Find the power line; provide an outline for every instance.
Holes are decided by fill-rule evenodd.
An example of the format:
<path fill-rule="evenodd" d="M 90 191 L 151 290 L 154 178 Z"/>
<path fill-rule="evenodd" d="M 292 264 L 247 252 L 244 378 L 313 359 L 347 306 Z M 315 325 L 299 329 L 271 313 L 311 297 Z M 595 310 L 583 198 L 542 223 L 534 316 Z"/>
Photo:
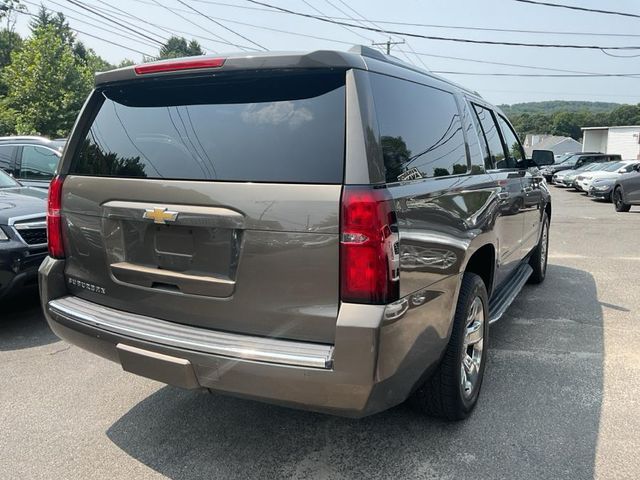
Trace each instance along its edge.
<path fill-rule="evenodd" d="M 163 39 L 154 38 L 139 31 L 129 27 L 100 13 L 89 7 L 75 0 L 68 0 L 66 1 L 82 9 L 90 12 L 110 22 L 128 30 L 157 44 L 163 45 Z"/>
<path fill-rule="evenodd" d="M 344 25 L 341 25 L 341 28 L 359 37 L 368 41 L 369 42 L 373 42 L 373 39 L 372 39 L 361 34 L 357 32 L 356 32 Z M 302 0 L 305 4 L 321 15 L 325 14 L 320 10 L 305 0 Z"/>
<path fill-rule="evenodd" d="M 510 29 L 468 26 L 431 24 L 384 20 L 367 20 L 370 24 L 383 24 L 431 28 L 452 29 L 515 33 L 554 35 L 585 36 L 624 37 L 640 37 L 640 34 L 628 33 L 609 33 L 591 32 L 569 31 L 532 30 L 522 29 Z M 192 0 L 198 3 L 247 10 L 279 14 L 286 14 L 286 12 L 265 8 L 234 4 L 210 0 Z M 326 15 L 318 15 L 326 18 L 336 20 L 352 20 L 352 18 L 345 16 L 345 17 Z M 143 4 L 151 5 L 152 3 L 146 0 L 133 0 Z"/>
<path fill-rule="evenodd" d="M 529 47 L 548 48 L 592 49 L 599 50 L 639 50 L 640 46 L 615 46 L 607 47 L 592 45 L 552 44 L 548 44 L 517 42 L 494 41 L 449 37 L 445 37 L 425 35 L 415 33 L 398 31 L 368 27 L 321 17 L 314 15 L 298 12 L 255 0 L 246 0 L 251 3 L 268 7 L 294 15 L 318 20 L 324 22 L 372 31 L 381 33 L 442 41 L 450 41 L 463 43 Z"/>
<path fill-rule="evenodd" d="M 141 54 L 145 56 L 151 56 L 146 53 L 136 49 L 106 39 L 79 29 L 68 26 L 73 31 L 93 38 L 118 47 Z M 38 18 L 38 15 L 32 13 L 27 11 L 20 11 L 16 10 L 17 13 L 27 15 L 34 18 Z"/>
<path fill-rule="evenodd" d="M 91 7 L 99 11 L 105 12 L 111 15 L 115 15 L 121 19 L 121 21 L 136 28 L 141 28 L 140 23 L 142 24 L 148 25 L 160 30 L 165 34 L 172 35 L 171 31 L 167 29 L 158 27 L 158 26 L 151 23 L 144 19 L 124 11 L 118 7 L 102 0 L 100 6 L 90 4 Z M 149 30 L 144 29 L 142 30 L 155 35 L 158 33 Z M 131 19 L 135 20 L 139 23 L 134 24 L 126 19 Z M 164 42 L 168 39 L 163 38 Z M 47 0 L 52 1 L 54 0 Z"/>
<path fill-rule="evenodd" d="M 181 4 L 185 6 L 194 12 L 206 18 L 211 21 L 217 25 L 234 34 L 253 44 L 266 51 L 269 50 L 265 47 L 245 36 L 239 33 L 228 27 L 206 14 L 198 10 L 192 6 L 186 3 L 182 0 L 176 0 Z"/>
<path fill-rule="evenodd" d="M 242 49 L 249 49 L 252 47 L 247 47 L 224 40 L 220 40 L 193 33 L 194 32 L 181 30 L 150 22 L 134 15 L 124 10 L 103 1 L 102 3 L 109 6 L 110 8 L 104 6 L 100 7 L 94 6 L 96 9 L 108 12 L 121 18 L 124 17 L 132 18 L 163 31 L 171 35 L 180 34 L 216 43 L 233 46 Z M 177 14 L 176 11 L 181 11 L 192 14 L 192 12 L 180 9 L 170 9 L 171 12 L 179 16 L 187 21 L 190 21 Z M 151 3 L 140 0 L 133 0 L 143 4 L 164 7 L 155 3 Z M 216 50 L 208 46 L 204 46 L 209 50 L 215 52 Z M 219 38 L 223 37 L 217 36 Z"/>
<path fill-rule="evenodd" d="M 462 61 L 483 64 L 531 69 L 564 73 L 583 74 L 597 74 L 598 72 L 564 69 L 531 65 L 500 62 L 462 57 L 442 55 L 416 51 L 406 52 L 402 50 L 396 50 L 401 53 L 412 53 L 418 57 L 426 57 L 439 58 L 449 60 Z M 224 18 L 220 19 L 231 23 L 274 32 L 314 39 L 346 45 L 352 46 L 354 42 L 339 39 L 307 34 L 274 28 Z M 189 34 L 189 32 L 178 30 L 170 29 L 174 32 Z M 157 24 L 149 23 L 159 28 L 168 28 Z M 430 71 L 430 67 L 422 62 L 426 69 Z M 217 4 L 221 2 L 205 2 L 201 0 L 205 3 L 213 3 Z M 201 37 L 197 35 L 192 36 L 207 39 L 207 37 Z M 136 0 L 141 3 L 147 3 L 146 1 Z M 270 11 L 265 9 L 259 9 L 257 10 Z"/>
<path fill-rule="evenodd" d="M 118 28 L 125 28 L 128 32 L 132 31 L 143 38 L 146 37 L 138 31 L 141 31 L 154 36 L 158 39 L 165 43 L 166 39 L 161 36 L 156 32 L 143 28 L 140 24 L 131 22 L 126 20 L 120 20 L 124 25 Z M 87 3 L 85 1 L 85 6 L 90 9 L 94 15 L 100 15 L 97 13 L 100 11 L 105 11 L 104 9 Z M 47 0 L 60 6 L 62 6 L 53 0 Z M 83 15 L 82 12 L 76 12 Z M 95 12 L 96 9 L 98 12 Z"/>
<path fill-rule="evenodd" d="M 445 59 L 450 60 L 463 61 L 476 63 L 493 65 L 514 67 L 531 69 L 566 73 L 583 74 L 597 74 L 600 72 L 580 71 L 563 69 L 548 67 L 537 66 L 522 64 L 517 64 L 484 60 L 453 56 L 449 56 L 422 52 L 415 52 L 416 55 L 421 56 Z"/>
<path fill-rule="evenodd" d="M 628 33 L 611 33 L 591 32 L 569 31 L 536 30 L 526 29 L 514 29 L 450 25 L 420 23 L 384 20 L 368 20 L 368 22 L 374 25 L 379 24 L 421 27 L 428 28 L 453 29 L 464 30 L 509 33 L 539 34 L 546 35 L 592 36 L 613 37 L 640 37 L 640 34 Z M 204 3 L 225 5 L 230 7 L 245 8 L 253 8 L 203 0 L 196 0 Z M 343 17 L 322 15 L 323 18 L 334 20 L 350 20 L 350 17 Z M 269 13 L 269 9 L 257 8 L 255 10 Z M 271 10 L 272 13 L 278 13 L 283 14 L 288 12 Z"/>
<path fill-rule="evenodd" d="M 640 34 L 630 33 L 613 33 L 570 31 L 535 30 L 525 29 L 512 29 L 468 26 L 419 23 L 396 21 L 374 19 L 372 20 L 367 19 L 367 22 L 373 24 L 411 26 L 428 28 L 451 29 L 494 32 L 511 33 L 537 34 L 546 35 L 583 36 L 618 37 L 632 37 L 639 38 Z M 264 8 L 234 4 L 210 0 L 193 0 L 193 1 L 204 4 L 247 10 L 278 14 L 286 14 L 289 13 L 268 8 Z M 352 20 L 352 18 L 346 16 L 318 15 L 324 18 L 336 20 Z M 133 0 L 139 3 L 152 5 L 151 1 L 143 0 Z M 183 13 L 188 11 L 180 9 Z"/>
<path fill-rule="evenodd" d="M 621 16 L 637 18 L 640 18 L 640 14 L 636 14 L 624 12 L 596 9 L 581 7 L 570 5 L 552 3 L 540 1 L 532 0 L 514 0 L 518 2 L 531 4 L 550 7 L 554 7 L 574 10 L 587 12 Z"/>
<path fill-rule="evenodd" d="M 242 50 L 246 50 L 253 49 L 250 47 L 246 47 L 234 43 L 229 41 L 223 37 L 202 26 L 188 18 L 182 15 L 175 10 L 161 3 L 157 0 L 152 0 L 154 4 L 163 8 L 186 21 L 191 24 L 221 40 L 230 45 L 234 46 Z"/>
<path fill-rule="evenodd" d="M 98 29 L 130 40 L 141 44 L 155 48 L 155 44 L 143 39 L 128 35 L 128 31 L 117 26 L 111 27 L 115 30 L 111 29 L 99 24 L 91 22 L 85 18 L 79 18 L 72 15 L 67 12 L 60 11 L 59 13 L 63 13 L 67 18 L 72 19 Z M 47 0 L 60 8 L 63 8 L 75 13 L 81 14 L 81 13 L 60 4 L 51 0 Z M 22 0 L 27 4 L 31 5 L 38 8 L 44 5 L 31 2 L 27 0 Z M 44 6 L 50 11 L 53 11 L 53 8 Z"/>
<path fill-rule="evenodd" d="M 379 25 L 368 19 L 358 11 L 356 10 L 343 0 L 338 0 L 342 5 L 366 22 L 376 27 L 380 28 Z M 403 37 L 396 37 L 406 44 L 408 49 L 413 52 L 414 51 L 410 43 L 406 41 Z M 414 55 L 417 60 L 422 64 L 425 69 L 429 70 L 427 66 L 421 58 L 415 55 Z M 413 62 L 407 54 L 399 50 L 411 64 Z M 363 24 L 362 21 L 358 21 L 358 23 Z M 351 19 L 352 18 L 347 12 L 347 14 Z M 344 11 L 340 9 L 340 11 L 344 13 Z"/>
<path fill-rule="evenodd" d="M 606 55 L 617 58 L 633 58 L 640 57 L 640 54 L 632 55 L 616 55 L 606 51 L 607 50 L 602 49 L 602 53 L 603 53 Z"/>

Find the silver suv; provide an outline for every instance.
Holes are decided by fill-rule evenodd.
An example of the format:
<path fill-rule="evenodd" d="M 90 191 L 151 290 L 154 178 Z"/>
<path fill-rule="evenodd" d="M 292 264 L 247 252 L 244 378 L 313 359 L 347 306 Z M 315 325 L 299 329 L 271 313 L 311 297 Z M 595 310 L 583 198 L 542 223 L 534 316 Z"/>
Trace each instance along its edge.
<path fill-rule="evenodd" d="M 370 415 L 412 398 L 422 411 L 450 419 L 466 418 L 476 404 L 486 363 L 488 323 L 499 318 L 527 280 L 539 283 L 545 277 L 551 203 L 546 185 L 535 166 L 553 162 L 553 153 L 539 151 L 529 160 L 505 116 L 475 93 L 363 46 L 348 52 L 318 51 L 306 54 L 273 54 L 191 58 L 139 65 L 97 75 L 96 86 L 78 120 L 50 190 L 48 219 L 50 255 L 40 270 L 41 297 L 47 320 L 57 336 L 120 364 L 127 371 L 189 389 L 204 389 L 312 410 L 352 416 Z"/>

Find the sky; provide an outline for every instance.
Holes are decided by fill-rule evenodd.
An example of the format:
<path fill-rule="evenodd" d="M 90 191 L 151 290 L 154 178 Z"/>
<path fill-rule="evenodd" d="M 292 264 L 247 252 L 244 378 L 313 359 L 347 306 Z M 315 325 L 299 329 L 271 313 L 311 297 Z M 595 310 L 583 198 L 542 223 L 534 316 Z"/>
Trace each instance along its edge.
<path fill-rule="evenodd" d="M 640 104 L 640 18 L 579 11 L 536 5 L 508 0 L 262 0 L 266 3 L 308 14 L 348 18 L 346 22 L 363 25 L 423 35 L 508 42 L 613 46 L 638 46 L 636 50 L 609 50 L 609 54 L 627 57 L 621 58 L 610 56 L 599 50 L 525 47 L 462 43 L 392 35 L 394 40 L 408 43 L 392 46 L 392 54 L 435 72 L 462 72 L 466 75 L 446 73 L 441 75 L 479 93 L 490 102 L 501 104 L 549 100 L 580 100 Z M 199 41 L 207 53 L 237 52 L 238 48 L 222 42 L 257 48 L 255 44 L 277 51 L 307 51 L 319 49 L 349 50 L 350 45 L 387 41 L 388 34 L 341 26 L 280 12 L 241 0 L 42 0 L 47 8 L 65 13 L 72 28 L 86 32 L 77 34 L 78 38 L 114 65 L 126 58 L 139 62 L 143 53 L 157 55 L 158 45 L 149 39 L 167 39 L 174 30 L 181 36 Z M 546 0 L 554 3 L 629 13 L 640 15 L 640 0 Z M 635 77 L 521 77 L 474 75 L 467 73 L 538 74 L 564 74 L 539 68 L 568 70 L 592 73 L 639 74 Z M 110 19 L 125 20 L 124 11 L 145 21 L 129 19 L 137 28 L 126 33 L 117 31 L 117 26 L 81 8 L 78 4 L 92 8 Z M 21 15 L 17 17 L 16 30 L 23 35 L 29 34 L 29 16 Z M 480 31 L 472 28 L 486 28 L 539 31 L 543 33 Z M 461 59 L 524 65 L 537 68 L 528 68 L 480 63 Z M 36 12 L 38 0 L 23 0 L 29 11 Z M 415 26 L 378 23 L 382 21 L 416 23 L 430 26 Z M 104 39 L 122 45 L 117 47 Z"/>

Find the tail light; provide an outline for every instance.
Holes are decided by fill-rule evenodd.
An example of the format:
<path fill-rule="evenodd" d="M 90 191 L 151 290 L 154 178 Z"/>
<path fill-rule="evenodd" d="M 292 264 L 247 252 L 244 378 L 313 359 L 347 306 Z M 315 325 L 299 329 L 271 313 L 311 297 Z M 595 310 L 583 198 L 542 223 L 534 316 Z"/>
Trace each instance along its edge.
<path fill-rule="evenodd" d="M 399 299 L 399 253 L 397 221 L 392 199 L 386 188 L 377 188 L 358 186 L 345 186 L 342 195 L 340 257 L 341 267 L 341 299 L 345 302 L 376 304 L 386 304 Z"/>
<path fill-rule="evenodd" d="M 61 202 L 62 200 L 62 189 L 64 178 L 56 175 L 50 184 L 48 195 L 47 218 L 47 233 L 48 249 L 50 257 L 61 259 L 65 257 L 62 233 Z"/>

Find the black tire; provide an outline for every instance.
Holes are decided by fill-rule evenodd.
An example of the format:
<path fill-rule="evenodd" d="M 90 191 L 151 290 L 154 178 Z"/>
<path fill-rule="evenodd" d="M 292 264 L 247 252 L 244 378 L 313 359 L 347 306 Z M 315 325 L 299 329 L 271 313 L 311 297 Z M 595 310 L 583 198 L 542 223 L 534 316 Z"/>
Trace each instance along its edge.
<path fill-rule="evenodd" d="M 617 187 L 613 193 L 612 199 L 616 212 L 629 212 L 631 205 L 624 202 L 621 187 Z"/>
<path fill-rule="evenodd" d="M 539 241 L 534 251 L 529 259 L 529 263 L 533 270 L 533 272 L 529 278 L 527 283 L 534 284 L 539 284 L 543 282 L 546 276 L 548 257 L 549 227 L 549 219 L 546 213 L 544 213 L 542 221 L 542 229 Z"/>
<path fill-rule="evenodd" d="M 477 402 L 483 379 L 486 362 L 488 343 L 489 305 L 486 287 L 481 277 L 473 273 L 464 273 L 456 308 L 451 336 L 443 357 L 435 372 L 415 391 L 411 399 L 414 406 L 427 415 L 453 421 L 465 419 L 473 410 Z M 482 333 L 482 340 L 476 344 L 465 347 L 468 319 L 477 297 L 482 303 L 483 320 L 481 329 Z M 472 389 L 465 391 L 462 384 L 463 359 L 471 347 L 472 350 L 479 345 L 481 349 L 479 357 L 479 366 Z"/>

